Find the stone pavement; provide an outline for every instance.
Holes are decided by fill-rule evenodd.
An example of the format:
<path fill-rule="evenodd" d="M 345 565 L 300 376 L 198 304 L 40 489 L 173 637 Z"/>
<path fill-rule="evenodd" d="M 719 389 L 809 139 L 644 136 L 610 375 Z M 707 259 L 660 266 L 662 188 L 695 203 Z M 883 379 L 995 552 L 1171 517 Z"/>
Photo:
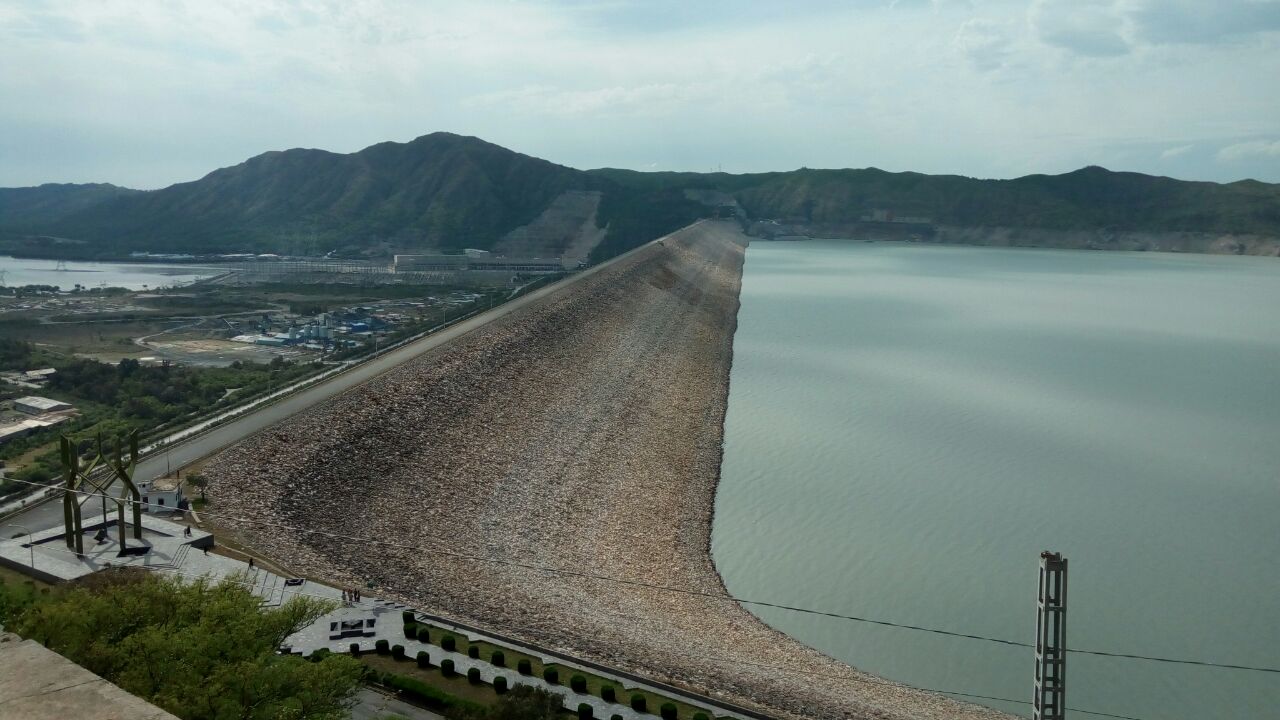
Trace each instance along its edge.
<path fill-rule="evenodd" d="M 401 717 L 410 720 L 445 720 L 444 716 L 406 703 L 393 696 L 365 687 L 356 694 L 355 703 L 352 707 L 350 716 L 351 720 L 383 720 L 388 717 Z"/>
<path fill-rule="evenodd" d="M 0 718 L 16 720 L 123 720 L 178 720 L 175 716 L 135 696 L 32 640 L 23 640 L 16 635 L 0 632 L 0 664 L 5 670 L 0 675 Z"/>

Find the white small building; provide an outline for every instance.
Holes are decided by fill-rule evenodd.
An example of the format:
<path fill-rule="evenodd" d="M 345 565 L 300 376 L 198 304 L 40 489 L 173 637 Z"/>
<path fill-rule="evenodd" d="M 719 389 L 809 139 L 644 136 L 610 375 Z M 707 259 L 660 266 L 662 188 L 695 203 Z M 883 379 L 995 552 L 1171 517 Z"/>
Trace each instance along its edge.
<path fill-rule="evenodd" d="M 14 409 L 21 412 L 32 415 L 39 415 L 47 413 L 72 410 L 73 406 L 71 404 L 49 398 L 37 396 L 25 396 L 14 400 Z"/>
<path fill-rule="evenodd" d="M 181 480 L 176 478 L 159 478 L 149 481 L 141 481 L 137 483 L 141 495 L 143 512 L 177 512 L 183 510 L 182 504 L 185 497 L 183 493 Z"/>

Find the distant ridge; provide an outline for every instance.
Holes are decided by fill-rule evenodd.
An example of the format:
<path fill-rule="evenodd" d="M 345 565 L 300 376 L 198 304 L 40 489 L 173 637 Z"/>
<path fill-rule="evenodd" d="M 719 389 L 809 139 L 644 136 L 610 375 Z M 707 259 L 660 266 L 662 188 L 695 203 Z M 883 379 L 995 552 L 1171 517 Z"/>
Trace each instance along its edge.
<path fill-rule="evenodd" d="M 925 218 L 940 231 L 924 240 L 983 243 L 984 229 L 998 229 L 1007 243 L 1069 247 L 1107 246 L 1115 233 L 1180 233 L 1176 241 L 1127 240 L 1113 247 L 1272 254 L 1280 253 L 1280 186 L 1249 180 L 1226 184 L 1185 181 L 1091 167 L 1060 175 L 1032 175 L 1007 181 L 873 169 L 813 170 L 750 174 L 645 172 L 613 169 L 577 170 L 512 151 L 477 138 L 438 132 L 405 143 L 383 142 L 348 155 L 307 148 L 268 152 L 194 181 L 146 192 L 99 184 L 0 189 L 0 252 L 48 256 L 120 258 L 134 251 L 208 253 L 252 251 L 305 255 L 382 256 L 404 250 L 502 247 L 507 252 L 521 252 L 519 229 L 540 220 L 538 253 L 582 245 L 591 228 L 546 226 L 558 197 L 599 197 L 595 221 L 604 234 L 591 256 L 604 258 L 715 212 L 731 210 L 744 220 L 778 220 L 802 231 L 856 236 L 859 222 L 870 214 Z"/>

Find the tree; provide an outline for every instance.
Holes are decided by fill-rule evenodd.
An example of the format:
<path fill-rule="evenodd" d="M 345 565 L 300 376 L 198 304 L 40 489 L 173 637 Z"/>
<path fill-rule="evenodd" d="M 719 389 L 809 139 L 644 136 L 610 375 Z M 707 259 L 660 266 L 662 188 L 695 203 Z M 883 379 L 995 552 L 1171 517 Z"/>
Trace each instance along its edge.
<path fill-rule="evenodd" d="M 274 654 L 280 643 L 291 634 L 332 609 L 333 603 L 297 596 L 277 608 L 261 609 L 259 598 L 233 581 L 215 584 L 202 579 L 189 583 L 140 571 L 115 570 L 98 573 L 55 590 L 49 598 L 20 611 L 11 629 L 34 639 L 127 690 L 186 720 L 219 720 L 223 718 L 321 720 L 337 720 L 346 716 L 348 701 L 360 682 L 362 666 L 346 655 L 330 655 L 318 662 Z"/>
<path fill-rule="evenodd" d="M 189 475 L 187 479 L 189 484 L 196 488 L 200 491 L 200 496 L 202 501 L 207 499 L 205 495 L 206 490 L 209 485 L 209 479 L 202 474 L 197 473 Z"/>

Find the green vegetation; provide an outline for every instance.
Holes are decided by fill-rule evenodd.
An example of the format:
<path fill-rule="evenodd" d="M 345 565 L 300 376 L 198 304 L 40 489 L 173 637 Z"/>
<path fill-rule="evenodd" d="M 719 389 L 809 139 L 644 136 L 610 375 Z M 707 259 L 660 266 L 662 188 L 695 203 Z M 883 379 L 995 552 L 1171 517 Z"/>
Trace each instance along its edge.
<path fill-rule="evenodd" d="M 630 698 L 630 705 L 632 709 L 638 712 L 646 712 L 647 708 L 647 698 L 642 693 L 633 693 Z"/>
<path fill-rule="evenodd" d="M 261 609 L 259 598 L 235 583 L 184 582 L 140 571 L 105 571 L 44 593 L 0 582 L 0 623 L 18 634 L 34 639 L 93 672 L 186 720 L 219 720 L 232 717 L 259 720 L 284 717 L 317 720 L 346 718 L 345 702 L 359 685 L 363 672 L 359 663 L 348 656 L 328 655 L 313 663 L 274 651 L 291 634 L 332 609 L 332 604 L 298 596 L 275 609 Z"/>
<path fill-rule="evenodd" d="M 463 699 L 434 687 L 421 680 L 391 673 L 380 674 L 379 680 L 381 684 L 401 692 L 416 700 L 436 709 L 455 711 L 468 711 L 472 713 L 484 712 L 484 707 L 477 703 Z"/>
<path fill-rule="evenodd" d="M 677 720 L 678 714 L 676 706 L 671 703 L 663 703 L 660 708 L 660 714 L 663 720 Z"/>
<path fill-rule="evenodd" d="M 53 444 L 57 435 L 68 434 L 83 453 L 99 434 L 108 437 L 123 436 L 136 428 L 145 436 L 167 427 L 175 427 L 206 413 L 289 384 L 315 371 L 314 366 L 288 363 L 279 358 L 269 364 L 237 363 L 225 368 L 198 368 L 174 365 L 146 366 L 128 358 L 115 365 L 55 354 L 20 341 L 0 337 L 0 370 L 19 370 L 50 366 L 58 370 L 40 394 L 73 403 L 81 414 L 70 422 L 6 442 L 0 449 L 0 460 L 10 461 L 24 456 L 29 461 L 11 475 L 18 481 L 45 482 L 57 476 L 59 464 Z M 0 497 L 30 489 L 24 483 L 0 481 Z M 22 394 L 13 389 L 0 390 L 0 399 Z M 226 396 L 227 389 L 238 388 L 234 396 Z"/>
<path fill-rule="evenodd" d="M 479 684 L 481 681 L 481 674 L 478 668 L 473 667 L 468 669 L 467 674 L 468 680 L 473 684 Z"/>
<path fill-rule="evenodd" d="M 430 657 L 428 652 L 424 651 L 418 651 L 416 655 L 416 662 L 418 667 L 423 668 L 428 668 L 430 665 Z"/>
<path fill-rule="evenodd" d="M 518 673 L 525 676 L 542 677 L 550 683 L 558 684 L 562 676 L 568 678 L 569 688 L 576 692 L 598 696 L 609 702 L 619 702 L 619 698 L 624 692 L 611 681 L 578 669 L 552 664 L 544 664 L 538 657 L 482 641 L 473 641 L 453 635 L 424 621 L 418 621 L 419 630 L 428 629 L 441 639 L 440 646 L 444 646 L 444 638 L 451 638 L 450 646 L 456 651 L 466 652 L 470 657 L 491 658 L 491 663 L 498 667 L 505 667 L 513 663 Z M 690 718 L 701 709 L 690 705 L 677 698 L 639 689 L 625 690 L 625 694 L 633 708 L 638 701 L 643 707 L 659 708 L 664 704 L 673 704 L 680 718 Z"/>
<path fill-rule="evenodd" d="M 459 720 L 560 720 L 563 707 L 563 697 L 538 688 L 520 685 L 497 697 L 497 701 L 483 711 L 465 711 L 451 714 Z"/>

